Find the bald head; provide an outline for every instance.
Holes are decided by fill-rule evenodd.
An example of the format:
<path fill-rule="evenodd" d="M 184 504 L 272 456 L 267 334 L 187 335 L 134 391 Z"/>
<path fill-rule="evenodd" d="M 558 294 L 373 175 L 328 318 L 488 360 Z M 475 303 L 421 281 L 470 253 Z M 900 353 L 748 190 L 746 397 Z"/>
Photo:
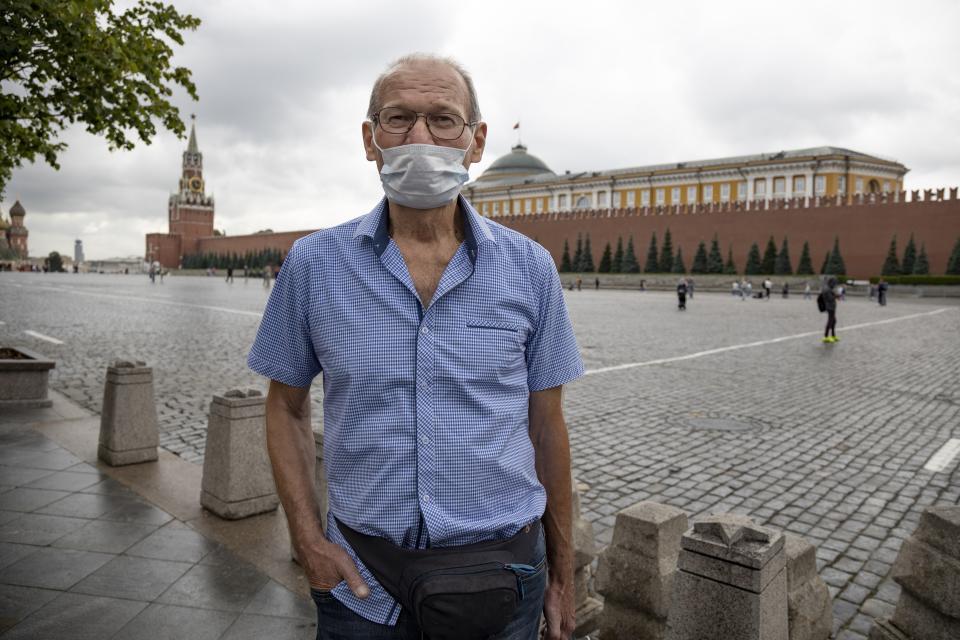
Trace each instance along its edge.
<path fill-rule="evenodd" d="M 417 53 L 404 56 L 391 63 L 385 71 L 378 77 L 373 86 L 369 101 L 367 117 L 370 118 L 382 108 L 384 96 L 391 82 L 396 76 L 415 74 L 419 70 L 442 68 L 450 70 L 460 86 L 463 100 L 462 108 L 466 119 L 470 122 L 480 121 L 481 116 L 476 92 L 472 79 L 469 74 L 461 65 L 451 58 L 427 54 Z"/>

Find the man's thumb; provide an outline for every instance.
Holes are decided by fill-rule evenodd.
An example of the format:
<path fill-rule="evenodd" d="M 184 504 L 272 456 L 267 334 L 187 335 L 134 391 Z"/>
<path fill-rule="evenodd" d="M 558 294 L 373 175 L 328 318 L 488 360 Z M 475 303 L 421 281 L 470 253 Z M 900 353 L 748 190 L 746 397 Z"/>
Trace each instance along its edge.
<path fill-rule="evenodd" d="M 370 588 L 360 575 L 358 570 L 352 559 L 345 555 L 341 562 L 341 574 L 348 586 L 356 597 L 363 599 L 369 596 L 370 592 Z"/>

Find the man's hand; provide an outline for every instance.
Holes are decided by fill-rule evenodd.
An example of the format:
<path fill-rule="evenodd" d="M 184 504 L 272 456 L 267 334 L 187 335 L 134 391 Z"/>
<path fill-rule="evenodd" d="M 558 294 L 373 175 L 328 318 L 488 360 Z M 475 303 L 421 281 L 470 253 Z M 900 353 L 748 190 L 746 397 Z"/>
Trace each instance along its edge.
<path fill-rule="evenodd" d="M 317 590 L 330 590 L 344 580 L 355 596 L 362 599 L 369 596 L 370 591 L 368 586 L 361 576 L 353 560 L 341 546 L 325 541 L 298 549 L 298 556 L 304 569 L 311 588 Z"/>
<path fill-rule="evenodd" d="M 565 585 L 553 580 L 549 580 L 545 593 L 544 604 L 544 614 L 546 625 L 545 640 L 569 640 L 573 635 L 576 626 L 574 589 L 573 584 L 569 583 Z"/>

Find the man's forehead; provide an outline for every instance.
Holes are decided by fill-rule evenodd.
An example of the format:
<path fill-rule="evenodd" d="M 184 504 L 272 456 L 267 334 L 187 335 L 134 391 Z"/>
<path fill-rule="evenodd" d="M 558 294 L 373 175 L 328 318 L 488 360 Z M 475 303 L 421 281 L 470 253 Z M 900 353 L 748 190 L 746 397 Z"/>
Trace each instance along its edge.
<path fill-rule="evenodd" d="M 404 64 L 391 71 L 384 79 L 381 86 L 382 106 L 400 106 L 407 101 L 426 101 L 434 105 L 462 110 L 466 108 L 468 92 L 465 81 L 457 71 L 448 65 L 432 62 Z"/>

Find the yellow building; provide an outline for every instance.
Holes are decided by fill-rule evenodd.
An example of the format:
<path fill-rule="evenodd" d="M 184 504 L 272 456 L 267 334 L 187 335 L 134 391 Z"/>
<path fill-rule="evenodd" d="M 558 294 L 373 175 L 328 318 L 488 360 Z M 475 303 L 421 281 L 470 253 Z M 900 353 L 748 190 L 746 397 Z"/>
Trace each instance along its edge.
<path fill-rule="evenodd" d="M 907 168 L 899 162 L 851 150 L 830 146 L 771 153 L 635 167 L 614 170 L 556 174 L 541 160 L 528 152 L 525 146 L 518 144 L 509 153 L 499 158 L 474 181 L 465 186 L 463 192 L 481 213 L 491 217 L 584 209 L 623 208 L 698 204 L 802 197 L 868 194 L 902 190 Z"/>

